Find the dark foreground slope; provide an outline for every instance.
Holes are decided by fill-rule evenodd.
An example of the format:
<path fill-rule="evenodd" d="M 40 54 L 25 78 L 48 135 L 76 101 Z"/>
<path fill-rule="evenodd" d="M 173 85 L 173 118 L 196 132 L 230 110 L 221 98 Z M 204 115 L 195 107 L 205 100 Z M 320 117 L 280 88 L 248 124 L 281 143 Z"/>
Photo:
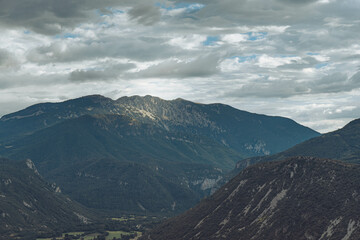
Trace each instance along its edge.
<path fill-rule="evenodd" d="M 146 234 L 142 239 L 166 240 L 171 239 L 225 239 L 229 240 L 250 239 L 335 239 L 360 239 L 360 166 L 348 164 L 331 160 L 324 160 L 308 157 L 297 157 L 278 162 L 263 163 L 248 167 L 210 197 L 204 200 L 198 205 L 181 216 L 169 220 L 159 227 Z"/>
<path fill-rule="evenodd" d="M 341 129 L 323 135 L 306 141 L 280 153 L 269 156 L 259 157 L 255 157 L 242 160 L 237 163 L 235 172 L 238 172 L 248 166 L 258 162 L 275 161 L 284 159 L 293 156 L 312 156 L 322 158 L 326 158 L 339 160 L 350 163 L 360 163 L 360 119 L 356 119 L 351 122 Z"/>
<path fill-rule="evenodd" d="M 38 174 L 34 165 L 30 160 L 17 162 L 4 159 L 0 159 L 0 239 L 34 239 L 36 236 L 52 234 L 70 230 L 85 229 L 89 227 L 97 221 L 97 217 L 82 206 L 72 201 L 61 193 L 59 188 L 44 181 Z"/>

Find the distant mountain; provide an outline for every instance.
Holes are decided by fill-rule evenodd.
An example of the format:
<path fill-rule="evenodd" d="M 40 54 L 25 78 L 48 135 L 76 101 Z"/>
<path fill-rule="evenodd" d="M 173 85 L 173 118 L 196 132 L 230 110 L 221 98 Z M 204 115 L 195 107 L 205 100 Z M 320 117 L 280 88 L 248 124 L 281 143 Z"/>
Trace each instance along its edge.
<path fill-rule="evenodd" d="M 98 95 L 93 95 L 58 103 L 46 103 L 34 105 L 23 110 L 3 116 L 0 121 L 0 142 L 7 142 L 11 139 L 21 138 L 26 134 L 30 134 L 40 129 L 46 128 L 67 119 L 77 118 L 83 115 L 91 115 L 108 114 L 125 115 L 140 122 L 153 124 L 167 131 L 177 131 L 206 136 L 224 145 L 234 149 L 241 154 L 245 156 L 268 155 L 284 150 L 300 142 L 319 135 L 320 134 L 289 119 L 281 117 L 274 117 L 246 112 L 221 104 L 199 104 L 181 99 L 169 101 L 150 96 L 141 97 L 137 96 L 120 98 L 115 100 Z"/>
<path fill-rule="evenodd" d="M 11 161 L 7 159 L 0 159 L 0 239 L 33 239 L 37 236 L 58 233 L 65 231 L 79 229 L 96 222 L 99 219 L 91 212 L 62 194 L 60 188 L 55 185 L 51 185 L 44 181 L 37 171 L 34 164 L 30 160 L 22 161 Z"/>
<path fill-rule="evenodd" d="M 15 159 L 32 159 L 38 167 L 40 173 L 47 179 L 60 185 L 66 194 L 88 207 L 130 213 L 154 213 L 158 214 L 179 213 L 191 207 L 203 197 L 212 192 L 225 173 L 231 170 L 239 160 L 250 156 L 267 154 L 278 151 L 306 139 L 319 135 L 314 131 L 300 125 L 289 119 L 278 117 L 272 117 L 244 112 L 223 104 L 198 104 L 180 99 L 166 101 L 156 97 L 146 96 L 123 97 L 115 101 L 98 95 L 94 95 L 58 103 L 37 104 L 18 112 L 2 117 L 0 123 L 0 155 Z"/>
<path fill-rule="evenodd" d="M 271 156 L 257 157 L 250 158 L 239 161 L 236 166 L 236 173 L 248 166 L 258 162 L 262 162 L 280 160 L 293 156 L 310 156 L 340 160 L 350 163 L 360 163 L 360 119 L 356 119 L 351 122 L 341 129 L 323 135 L 306 141 L 295 146 L 287 150 Z"/>
<path fill-rule="evenodd" d="M 348 164 L 339 161 L 319 159 L 308 157 L 295 157 L 282 161 L 263 163 L 248 167 L 210 197 L 205 199 L 195 207 L 182 215 L 171 219 L 144 235 L 142 239 L 156 240 L 179 239 L 225 239 L 229 240 L 268 239 L 322 239 L 333 240 L 342 239 L 351 240 L 360 239 L 360 166 Z"/>

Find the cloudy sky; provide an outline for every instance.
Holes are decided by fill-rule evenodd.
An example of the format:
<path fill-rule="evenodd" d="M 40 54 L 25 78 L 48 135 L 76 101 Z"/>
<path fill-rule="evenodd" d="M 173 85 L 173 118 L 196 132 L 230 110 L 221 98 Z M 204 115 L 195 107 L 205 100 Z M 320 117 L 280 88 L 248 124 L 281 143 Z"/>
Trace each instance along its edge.
<path fill-rule="evenodd" d="M 125 95 L 154 95 L 167 99 L 182 98 L 203 103 L 221 102 L 252 112 L 289 117 L 322 133 L 337 129 L 360 115 L 360 0 L 200 0 L 196 1 L 110 0 L 0 0 L 0 116 L 23 108 L 31 104 L 47 101 L 59 101 L 90 94 L 101 94 L 115 99 Z"/>

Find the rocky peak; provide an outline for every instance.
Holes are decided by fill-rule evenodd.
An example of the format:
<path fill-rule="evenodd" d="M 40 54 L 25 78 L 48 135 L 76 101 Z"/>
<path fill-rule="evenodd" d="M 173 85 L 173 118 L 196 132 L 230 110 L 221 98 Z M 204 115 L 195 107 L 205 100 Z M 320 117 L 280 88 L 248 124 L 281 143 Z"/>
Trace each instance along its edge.
<path fill-rule="evenodd" d="M 99 94 L 92 94 L 94 95 L 89 95 L 81 97 L 75 99 L 69 100 L 68 101 L 80 100 L 84 100 L 84 99 L 88 100 L 97 101 L 113 101 L 112 99 Z"/>
<path fill-rule="evenodd" d="M 142 104 L 151 102 L 154 103 L 163 102 L 167 102 L 167 100 L 161 99 L 161 98 L 149 95 L 143 96 L 144 97 L 137 95 L 133 95 L 135 96 L 124 96 L 117 99 L 116 102 L 121 103 L 127 103 Z"/>

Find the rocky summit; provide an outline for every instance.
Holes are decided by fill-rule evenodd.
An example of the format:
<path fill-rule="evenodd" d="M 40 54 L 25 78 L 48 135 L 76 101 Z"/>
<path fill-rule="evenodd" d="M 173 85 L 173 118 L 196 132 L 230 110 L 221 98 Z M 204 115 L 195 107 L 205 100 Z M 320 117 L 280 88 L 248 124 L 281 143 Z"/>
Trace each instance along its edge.
<path fill-rule="evenodd" d="M 341 240 L 360 239 L 360 166 L 337 161 L 310 157 L 294 157 L 281 161 L 258 164 L 248 167 L 210 197 L 206 198 L 199 204 L 182 215 L 169 220 L 159 227 L 146 234 L 142 239 L 154 239 L 158 240 L 165 239 L 222 239 L 233 240 L 266 239 L 326 239 Z"/>

